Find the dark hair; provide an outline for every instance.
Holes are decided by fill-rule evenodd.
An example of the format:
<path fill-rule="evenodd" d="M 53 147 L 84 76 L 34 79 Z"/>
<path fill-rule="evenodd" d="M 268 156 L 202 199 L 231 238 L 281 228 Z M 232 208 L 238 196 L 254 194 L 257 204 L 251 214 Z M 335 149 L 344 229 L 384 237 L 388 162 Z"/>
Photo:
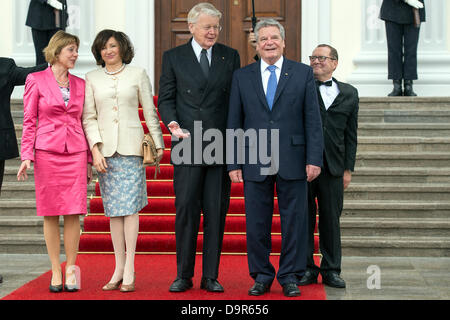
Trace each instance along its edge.
<path fill-rule="evenodd" d="M 101 56 L 101 52 L 110 38 L 113 37 L 117 41 L 119 45 L 120 55 L 124 63 L 127 64 L 131 63 L 131 62 L 134 57 L 134 48 L 129 38 L 125 33 L 108 29 L 106 29 L 99 32 L 96 37 L 91 48 L 91 50 L 96 60 L 97 65 L 105 66 L 105 63 Z"/>
<path fill-rule="evenodd" d="M 316 47 L 326 47 L 330 49 L 330 53 L 331 57 L 337 59 L 335 60 L 339 60 L 338 54 L 337 50 L 333 47 L 327 44 L 321 44 Z"/>

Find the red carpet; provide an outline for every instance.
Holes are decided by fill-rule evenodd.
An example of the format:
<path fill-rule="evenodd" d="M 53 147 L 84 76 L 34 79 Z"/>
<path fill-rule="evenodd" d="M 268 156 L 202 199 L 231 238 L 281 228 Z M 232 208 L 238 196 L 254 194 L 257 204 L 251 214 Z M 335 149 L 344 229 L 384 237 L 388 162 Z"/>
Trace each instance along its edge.
<path fill-rule="evenodd" d="M 96 182 L 95 195 L 90 197 L 90 212 L 84 219 L 84 226 L 80 241 L 78 265 L 82 268 L 82 291 L 74 294 L 65 293 L 56 295 L 49 293 L 50 271 L 9 295 L 5 299 L 152 299 L 163 300 L 184 299 L 188 300 L 207 299 L 250 299 L 247 293 L 253 282 L 248 273 L 246 242 L 245 209 L 242 184 L 232 184 L 230 207 L 227 217 L 223 246 L 219 280 L 224 286 L 226 291 L 224 295 L 211 294 L 199 289 L 200 274 L 196 274 L 194 289 L 184 294 L 169 294 L 168 289 L 176 275 L 175 238 L 174 226 L 175 222 L 175 200 L 173 188 L 173 168 L 170 164 L 170 134 L 163 124 L 162 126 L 166 148 L 160 172 L 157 179 L 153 179 L 155 170 L 152 166 L 146 169 L 148 196 L 148 204 L 140 213 L 140 231 L 136 252 L 148 255 L 137 255 L 136 260 L 137 282 L 137 291 L 126 295 L 116 292 L 105 294 L 101 289 L 113 272 L 114 256 L 103 254 L 113 252 L 109 226 L 109 218 L 104 217 L 104 210 L 99 186 Z M 272 253 L 280 253 L 281 246 L 280 221 L 276 193 L 272 233 Z M 326 299 L 325 292 L 322 285 L 312 285 L 301 289 L 303 293 L 300 299 Z M 274 283 L 271 293 L 262 298 L 266 299 L 284 299 L 279 283 Z M 203 239 L 201 226 L 196 252 L 202 252 L 202 243 Z M 197 258 L 196 272 L 201 272 L 201 254 Z M 275 255 L 271 258 L 277 270 L 279 257 Z M 318 235 L 315 239 L 316 254 L 318 246 Z M 148 132 L 147 127 L 143 121 L 144 131 Z M 142 109 L 139 116 L 143 120 Z"/>
<path fill-rule="evenodd" d="M 114 255 L 91 255 L 83 254 L 78 257 L 77 264 L 81 269 L 81 290 L 75 293 L 68 293 L 64 292 L 59 294 L 50 293 L 48 289 L 51 277 L 51 271 L 46 273 L 6 296 L 3 300 L 294 300 L 284 297 L 281 286 L 275 281 L 269 293 L 261 297 L 249 297 L 247 292 L 254 282 L 248 274 L 247 256 L 223 255 L 221 259 L 219 280 L 226 290 L 223 294 L 209 293 L 199 288 L 201 276 L 201 256 L 197 256 L 196 272 L 194 279 L 194 288 L 184 293 L 169 293 L 168 288 L 176 276 L 176 257 L 172 255 L 136 255 L 136 291 L 131 293 L 105 292 L 100 289 L 108 281 L 114 270 Z M 326 294 L 322 284 L 300 287 L 302 295 L 295 300 L 326 300 Z M 277 270 L 278 264 L 278 257 L 274 255 L 271 260 Z"/>

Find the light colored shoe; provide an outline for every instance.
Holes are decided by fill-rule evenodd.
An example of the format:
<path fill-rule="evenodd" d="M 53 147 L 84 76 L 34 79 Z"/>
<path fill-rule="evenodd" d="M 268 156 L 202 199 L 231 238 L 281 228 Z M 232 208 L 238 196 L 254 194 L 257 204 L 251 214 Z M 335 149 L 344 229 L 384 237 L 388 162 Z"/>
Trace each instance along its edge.
<path fill-rule="evenodd" d="M 123 280 L 124 279 L 122 279 L 118 281 L 113 283 L 108 283 L 104 286 L 103 286 L 102 290 L 105 291 L 111 291 L 118 290 Z"/>
<path fill-rule="evenodd" d="M 135 285 L 136 275 L 134 272 L 134 278 L 132 283 L 128 285 L 122 284 L 121 289 L 120 287 L 120 292 L 126 293 L 129 292 L 134 292 L 135 290 Z"/>

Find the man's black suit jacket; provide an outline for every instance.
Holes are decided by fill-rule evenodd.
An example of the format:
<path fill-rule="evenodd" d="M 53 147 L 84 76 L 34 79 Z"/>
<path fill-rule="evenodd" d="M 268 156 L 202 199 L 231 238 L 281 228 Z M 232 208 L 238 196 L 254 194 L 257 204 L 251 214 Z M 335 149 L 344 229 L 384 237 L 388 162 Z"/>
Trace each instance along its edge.
<path fill-rule="evenodd" d="M 26 25 L 34 29 L 39 30 L 54 30 L 56 27 L 54 8 L 47 4 L 47 0 L 31 0 L 29 7 L 27 16 L 26 21 Z M 62 7 L 65 8 L 61 13 L 61 17 L 65 19 L 61 19 L 62 23 L 61 28 L 64 30 L 67 25 L 68 16 L 65 6 Z M 62 3 L 64 3 L 67 1 L 57 0 Z"/>
<path fill-rule="evenodd" d="M 380 19 L 393 22 L 400 24 L 410 24 L 414 23 L 413 8 L 402 0 L 383 0 L 383 2 L 380 11 Z M 421 22 L 425 22 L 425 6 L 423 9 L 419 9 L 419 13 Z M 418 0 L 423 3 L 424 3 L 424 0 Z"/>
<path fill-rule="evenodd" d="M 25 68 L 17 67 L 13 59 L 5 58 L 0 58 L 0 160 L 5 160 L 15 158 L 19 155 L 15 130 L 10 108 L 10 97 L 16 85 L 24 85 L 26 78 L 29 73 L 40 71 L 47 68 L 47 64 L 40 65 L 35 67 Z"/>
<path fill-rule="evenodd" d="M 202 134 L 209 129 L 218 129 L 223 135 L 223 144 L 225 152 L 225 134 L 229 103 L 229 98 L 233 72 L 240 67 L 240 57 L 236 50 L 221 44 L 217 43 L 212 47 L 212 59 L 208 81 L 205 77 L 192 47 L 192 38 L 188 43 L 164 52 L 163 58 L 158 100 L 158 110 L 164 123 L 167 127 L 171 121 L 176 121 L 181 128 L 189 131 L 191 135 L 191 158 L 189 163 L 183 163 L 183 165 L 199 165 L 198 161 L 194 161 L 194 141 L 199 138 L 194 130 L 194 121 L 202 121 Z M 201 150 L 203 151 L 210 142 L 203 142 Z M 176 145 L 180 142 L 172 142 L 172 150 Z M 225 159 L 221 159 L 219 164 L 225 164 Z M 202 158 L 201 165 L 206 165 Z"/>
<path fill-rule="evenodd" d="M 324 141 L 324 156 L 330 173 L 334 176 L 342 176 L 345 170 L 354 171 L 357 147 L 357 133 L 358 121 L 359 101 L 358 92 L 356 88 L 348 84 L 340 82 L 333 78 L 337 84 L 340 92 L 330 107 L 326 110 L 322 99 L 319 92 L 319 102 L 322 121 Z"/>

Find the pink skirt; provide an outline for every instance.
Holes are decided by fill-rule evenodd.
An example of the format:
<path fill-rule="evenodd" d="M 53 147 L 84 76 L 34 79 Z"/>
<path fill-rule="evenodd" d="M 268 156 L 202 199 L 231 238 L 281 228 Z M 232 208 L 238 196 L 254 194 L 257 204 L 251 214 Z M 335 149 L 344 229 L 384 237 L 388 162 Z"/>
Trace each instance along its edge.
<path fill-rule="evenodd" d="M 72 154 L 66 153 L 57 153 L 40 150 L 35 150 L 34 174 L 35 178 L 37 216 L 83 215 L 87 214 L 87 151 Z"/>

